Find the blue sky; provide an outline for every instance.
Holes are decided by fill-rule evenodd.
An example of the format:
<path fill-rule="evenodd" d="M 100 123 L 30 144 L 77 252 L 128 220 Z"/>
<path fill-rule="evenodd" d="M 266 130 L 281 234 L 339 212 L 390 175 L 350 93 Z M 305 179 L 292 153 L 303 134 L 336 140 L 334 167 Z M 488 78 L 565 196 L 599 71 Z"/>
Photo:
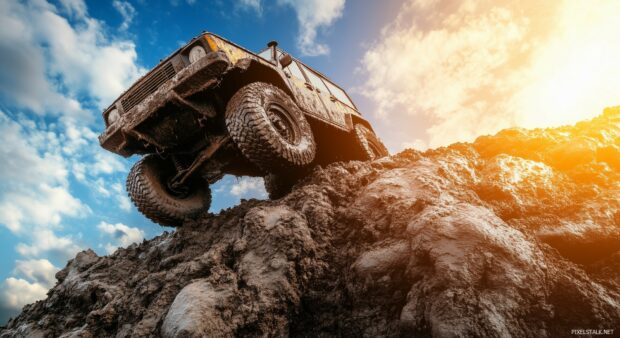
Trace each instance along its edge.
<path fill-rule="evenodd" d="M 464 141 L 511 126 L 540 127 L 570 123 L 599 114 L 603 107 L 620 103 L 620 49 L 615 42 L 620 30 L 616 22 L 620 4 L 610 1 L 556 1 L 543 4 L 533 0 L 522 1 L 374 0 L 247 0 L 225 1 L 175 0 L 159 1 L 135 0 L 90 1 L 78 0 L 0 0 L 0 221 L 0 323 L 19 311 L 22 305 L 42 298 L 55 281 L 54 275 L 76 252 L 90 247 L 101 255 L 145 238 L 151 238 L 166 230 L 141 216 L 128 199 L 124 187 L 125 176 L 137 157 L 125 159 L 100 149 L 97 138 L 104 125 L 99 113 L 138 77 L 204 29 L 216 33 L 252 50 L 261 51 L 269 40 L 278 40 L 281 47 L 324 73 L 346 89 L 393 153 L 409 147 L 424 149 Z M 213 187 L 212 212 L 237 204 L 241 198 L 266 198 L 261 179 L 226 177 Z"/>
<path fill-rule="evenodd" d="M 269 40 L 278 40 L 281 46 L 310 64 L 327 73 L 344 86 L 355 85 L 354 73 L 366 44 L 376 37 L 385 17 L 376 16 L 377 11 L 386 7 L 373 1 L 346 4 L 342 1 L 315 3 L 316 8 L 289 1 L 266 2 L 256 1 L 85 1 L 78 0 L 46 1 L 23 1 L 9 0 L 0 4 L 0 62 L 0 130 L 5 146 L 0 172 L 0 249 L 3 257 L 0 264 L 0 323 L 19 311 L 22 305 L 41 298 L 54 283 L 54 273 L 80 250 L 91 248 L 101 255 L 109 254 L 117 247 L 154 237 L 166 229 L 150 222 L 137 211 L 126 196 L 124 185 L 126 174 L 137 157 L 126 159 L 106 152 L 99 147 L 96 137 L 102 130 L 101 110 L 138 77 L 203 30 L 215 32 L 252 50 L 262 50 Z M 241 198 L 266 198 L 261 179 L 239 178 L 228 176 L 213 187 L 212 212 L 238 204 Z"/>

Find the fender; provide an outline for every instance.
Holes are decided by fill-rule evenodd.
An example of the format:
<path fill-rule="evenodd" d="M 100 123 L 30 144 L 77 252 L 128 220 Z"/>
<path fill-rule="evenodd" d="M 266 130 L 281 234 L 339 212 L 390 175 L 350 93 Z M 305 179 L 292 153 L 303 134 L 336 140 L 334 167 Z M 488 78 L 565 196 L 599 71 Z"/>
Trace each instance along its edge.
<path fill-rule="evenodd" d="M 253 59 L 255 58 L 247 57 L 239 60 L 222 75 L 222 79 L 219 84 L 219 89 L 218 93 L 223 103 L 227 102 L 236 91 L 247 84 L 260 81 L 273 84 L 287 93 L 295 102 L 296 100 L 283 72 L 270 66 L 264 64 L 260 61 Z"/>

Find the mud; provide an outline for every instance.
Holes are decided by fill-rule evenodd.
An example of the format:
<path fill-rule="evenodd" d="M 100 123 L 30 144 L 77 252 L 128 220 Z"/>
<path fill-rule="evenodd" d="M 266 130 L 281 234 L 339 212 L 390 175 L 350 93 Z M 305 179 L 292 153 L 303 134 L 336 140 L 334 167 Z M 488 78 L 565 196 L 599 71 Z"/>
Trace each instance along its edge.
<path fill-rule="evenodd" d="M 620 329 L 620 110 L 608 109 L 600 117 L 569 127 L 533 130 L 512 129 L 477 139 L 473 144 L 457 144 L 423 153 L 411 150 L 373 162 L 336 163 L 316 170 L 284 198 L 273 201 L 250 200 L 216 215 L 206 213 L 175 231 L 100 258 L 90 250 L 79 254 L 57 275 L 58 283 L 48 294 L 48 299 L 26 306 L 20 316 L 10 321 L 0 336 L 83 337 L 184 337 L 269 336 L 322 337 L 342 336 L 385 337 L 408 336 L 461 337 L 568 337 L 574 329 Z"/>

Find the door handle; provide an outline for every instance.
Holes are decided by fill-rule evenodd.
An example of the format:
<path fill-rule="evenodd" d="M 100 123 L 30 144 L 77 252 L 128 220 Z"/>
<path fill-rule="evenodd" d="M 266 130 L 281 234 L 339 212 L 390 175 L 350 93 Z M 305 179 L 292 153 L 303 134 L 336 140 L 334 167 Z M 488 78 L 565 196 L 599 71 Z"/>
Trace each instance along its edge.
<path fill-rule="evenodd" d="M 313 87 L 310 83 L 306 82 L 305 83 L 306 88 L 310 89 L 311 91 L 313 88 Z"/>

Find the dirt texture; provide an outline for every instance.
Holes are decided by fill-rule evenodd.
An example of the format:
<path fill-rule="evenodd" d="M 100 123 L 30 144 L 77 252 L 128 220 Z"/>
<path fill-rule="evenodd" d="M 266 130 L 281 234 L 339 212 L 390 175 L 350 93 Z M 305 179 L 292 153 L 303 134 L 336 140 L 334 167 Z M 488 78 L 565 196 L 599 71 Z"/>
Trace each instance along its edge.
<path fill-rule="evenodd" d="M 177 230 L 100 258 L 91 250 L 79 253 L 57 276 L 58 282 L 45 300 L 29 305 L 1 331 L 0 336 L 81 337 L 280 337 L 401 337 L 571 337 L 571 330 L 611 329 L 620 334 L 620 109 L 607 109 L 600 117 L 573 126 L 538 130 L 509 129 L 492 136 L 479 137 L 472 145 L 463 143 L 424 152 L 410 150 L 372 162 L 339 163 L 316 169 L 289 194 L 276 201 L 249 200 L 216 215 L 204 213 Z"/>

